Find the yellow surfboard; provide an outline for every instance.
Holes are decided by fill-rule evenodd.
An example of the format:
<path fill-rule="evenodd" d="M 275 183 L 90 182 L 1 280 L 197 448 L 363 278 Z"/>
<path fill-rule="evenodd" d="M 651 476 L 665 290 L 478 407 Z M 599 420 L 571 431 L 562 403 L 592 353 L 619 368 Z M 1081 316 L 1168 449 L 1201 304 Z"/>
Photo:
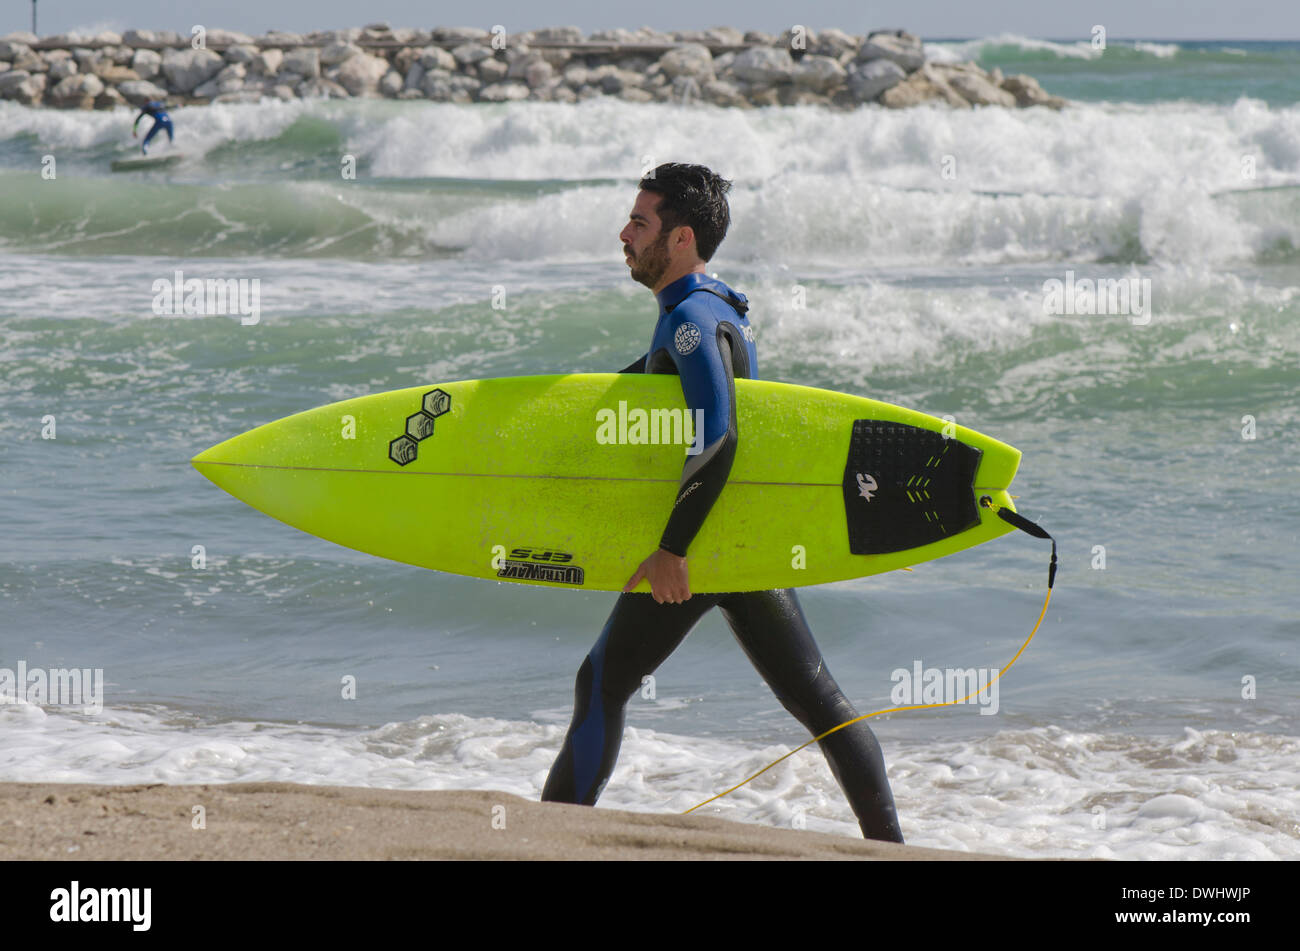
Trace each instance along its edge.
<path fill-rule="evenodd" d="M 239 500 L 298 529 L 351 548 L 405 563 L 474 577 L 567 588 L 619 591 L 644 558 L 656 549 L 676 497 L 685 461 L 694 453 L 694 422 L 675 375 L 583 374 L 518 377 L 431 384 L 357 398 L 311 409 L 235 436 L 193 457 L 194 467 Z M 736 380 L 738 449 L 727 484 L 687 552 L 692 593 L 757 590 L 817 584 L 875 574 L 942 557 L 1007 533 L 1013 528 L 978 503 L 981 496 L 1014 511 L 1007 490 L 1021 461 L 1019 450 L 949 421 L 871 399 L 778 382 Z"/>

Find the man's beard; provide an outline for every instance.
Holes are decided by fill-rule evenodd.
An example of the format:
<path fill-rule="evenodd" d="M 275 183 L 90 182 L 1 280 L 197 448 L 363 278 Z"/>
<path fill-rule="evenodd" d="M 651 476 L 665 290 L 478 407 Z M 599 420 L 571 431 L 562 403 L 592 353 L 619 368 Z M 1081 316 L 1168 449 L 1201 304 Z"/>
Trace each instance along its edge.
<path fill-rule="evenodd" d="M 641 253 L 633 258 L 630 275 L 633 279 L 646 286 L 652 288 L 657 284 L 669 267 L 670 261 L 667 251 L 667 241 L 668 235 L 664 234 Z"/>

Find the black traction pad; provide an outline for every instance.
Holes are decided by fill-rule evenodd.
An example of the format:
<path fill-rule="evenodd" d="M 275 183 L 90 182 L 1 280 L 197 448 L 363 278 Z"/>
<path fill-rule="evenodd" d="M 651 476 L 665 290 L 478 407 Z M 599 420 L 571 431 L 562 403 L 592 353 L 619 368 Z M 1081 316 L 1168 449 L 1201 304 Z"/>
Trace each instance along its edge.
<path fill-rule="evenodd" d="M 941 540 L 977 525 L 980 520 L 973 486 L 982 451 L 937 432 L 901 423 L 864 419 L 854 420 L 843 484 L 850 553 L 862 555 L 881 554 L 909 549 Z"/>

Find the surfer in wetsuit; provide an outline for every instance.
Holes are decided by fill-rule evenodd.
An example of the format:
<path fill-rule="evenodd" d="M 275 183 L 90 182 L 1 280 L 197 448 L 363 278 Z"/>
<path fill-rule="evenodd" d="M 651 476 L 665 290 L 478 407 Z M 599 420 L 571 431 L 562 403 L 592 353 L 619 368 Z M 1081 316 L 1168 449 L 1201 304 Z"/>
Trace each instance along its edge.
<path fill-rule="evenodd" d="M 725 195 L 731 184 L 703 166 L 669 163 L 642 179 L 629 222 L 620 235 L 632 277 L 657 294 L 659 317 L 648 353 L 620 372 L 677 374 L 690 411 L 703 410 L 703 432 L 695 433 L 700 452 L 689 457 L 658 549 L 641 563 L 622 590 L 598 640 L 577 672 L 574 716 L 543 790 L 542 800 L 594 805 L 614 768 L 622 738 L 626 703 L 643 682 L 673 652 L 704 614 L 717 605 L 750 660 L 784 706 L 815 736 L 858 716 L 829 673 L 792 589 L 697 595 L 690 594 L 687 551 L 728 479 L 738 444 L 734 379 L 757 376 L 757 358 L 746 298 L 705 273 L 705 266 L 726 234 L 730 219 Z M 819 744 L 857 817 L 865 838 L 899 842 L 903 841 L 879 744 L 864 721 L 832 734 Z M 651 585 L 651 593 L 632 591 L 643 578 Z"/>
<path fill-rule="evenodd" d="M 165 130 L 169 138 L 169 143 L 174 142 L 174 135 L 173 126 L 165 107 L 164 103 L 157 101 L 148 101 L 141 107 L 141 111 L 134 121 L 132 133 L 133 137 L 137 137 L 137 128 L 141 119 L 150 115 L 154 120 L 154 124 L 145 137 L 141 145 L 142 153 L 147 155 L 147 148 L 151 139 L 161 130 Z"/>

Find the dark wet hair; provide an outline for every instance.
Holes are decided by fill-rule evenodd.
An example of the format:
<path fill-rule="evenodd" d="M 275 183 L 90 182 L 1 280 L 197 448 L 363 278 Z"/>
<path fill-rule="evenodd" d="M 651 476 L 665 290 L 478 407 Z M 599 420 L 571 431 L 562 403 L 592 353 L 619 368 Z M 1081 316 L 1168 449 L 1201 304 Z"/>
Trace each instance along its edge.
<path fill-rule="evenodd" d="M 667 163 L 659 166 L 639 182 L 639 188 L 662 196 L 657 212 L 662 224 L 662 235 L 681 225 L 690 226 L 694 233 L 699 257 L 704 261 L 709 261 L 726 234 L 730 223 L 729 209 L 726 194 L 732 184 L 704 166 L 674 163 Z"/>

